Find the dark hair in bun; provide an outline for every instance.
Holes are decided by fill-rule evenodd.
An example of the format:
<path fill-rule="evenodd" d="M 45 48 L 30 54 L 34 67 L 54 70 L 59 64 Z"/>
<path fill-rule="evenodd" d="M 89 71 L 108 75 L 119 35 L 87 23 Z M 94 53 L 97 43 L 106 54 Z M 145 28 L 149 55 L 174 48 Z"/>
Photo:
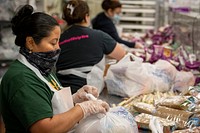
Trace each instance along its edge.
<path fill-rule="evenodd" d="M 59 25 L 55 19 L 49 15 L 45 14 L 46 13 L 39 12 L 33 13 L 33 7 L 29 5 L 24 5 L 23 7 L 19 8 L 15 15 L 12 19 L 11 21 L 13 34 L 16 35 L 15 44 L 19 46 L 24 47 L 26 43 L 26 37 L 33 37 L 34 40 L 36 44 L 39 44 L 42 39 L 49 36 L 51 31 L 56 27 L 54 26 L 59 26 Z"/>
<path fill-rule="evenodd" d="M 12 25 L 13 34 L 16 35 L 20 34 L 21 28 L 23 28 L 19 26 L 23 26 L 21 24 L 25 18 L 30 17 L 33 12 L 33 7 L 28 5 L 26 5 L 18 11 L 12 19 L 11 21 Z"/>

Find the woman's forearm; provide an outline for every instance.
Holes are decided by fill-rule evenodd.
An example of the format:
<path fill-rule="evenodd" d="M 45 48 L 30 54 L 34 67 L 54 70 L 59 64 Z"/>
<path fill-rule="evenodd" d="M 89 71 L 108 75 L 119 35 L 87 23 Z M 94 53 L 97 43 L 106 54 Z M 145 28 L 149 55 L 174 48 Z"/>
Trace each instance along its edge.
<path fill-rule="evenodd" d="M 81 120 L 84 116 L 83 112 L 80 106 L 75 106 L 75 107 L 64 113 L 56 115 L 51 118 L 46 118 L 38 121 L 30 127 L 30 132 L 33 133 L 39 133 L 37 132 L 44 133 L 65 133 L 74 127 L 75 124 Z"/>

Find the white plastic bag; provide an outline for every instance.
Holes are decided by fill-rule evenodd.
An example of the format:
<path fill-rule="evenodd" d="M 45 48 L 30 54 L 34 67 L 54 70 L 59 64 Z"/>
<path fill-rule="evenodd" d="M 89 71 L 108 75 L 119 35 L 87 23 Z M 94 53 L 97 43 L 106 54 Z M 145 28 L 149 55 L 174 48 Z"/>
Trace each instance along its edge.
<path fill-rule="evenodd" d="M 111 108 L 109 112 L 108 111 L 104 117 L 99 117 L 99 115 L 93 115 L 81 121 L 80 122 L 78 126 L 76 127 L 75 132 L 76 133 L 138 133 L 138 128 L 136 123 L 133 117 L 125 108 L 121 107 L 114 107 L 116 108 Z"/>
<path fill-rule="evenodd" d="M 184 94 L 188 92 L 189 86 L 194 86 L 195 82 L 195 78 L 193 74 L 190 72 L 178 71 L 176 75 L 175 82 L 174 84 L 173 91 L 182 93 Z"/>
<path fill-rule="evenodd" d="M 135 57 L 135 56 L 131 54 L 127 54 L 126 56 L 117 63 L 113 65 L 111 65 L 107 72 L 107 74 L 105 78 L 105 80 L 108 91 L 109 94 L 120 95 L 118 96 L 126 97 L 137 96 L 143 93 L 148 93 L 152 92 L 151 88 L 148 87 L 150 83 L 148 80 L 146 68 L 145 70 L 142 65 L 143 60 L 141 58 Z M 131 61 L 131 59 L 134 59 L 134 61 Z"/>
<path fill-rule="evenodd" d="M 163 125 L 161 124 L 159 119 L 153 116 L 154 117 L 150 118 L 150 121 L 149 126 L 152 132 L 153 133 L 163 133 Z"/>
<path fill-rule="evenodd" d="M 154 65 L 154 70 L 153 68 L 150 74 L 152 76 L 150 76 L 152 80 L 152 84 L 154 85 L 154 90 L 156 91 L 165 92 L 169 90 L 173 87 L 174 81 L 176 77 L 177 70 L 176 69 L 172 64 L 167 61 L 163 60 L 158 60 Z"/>
<path fill-rule="evenodd" d="M 108 90 L 108 93 L 111 94 L 118 95 L 124 97 L 135 97 L 141 94 L 145 94 L 150 93 L 154 91 L 158 91 L 163 92 L 170 90 L 174 81 L 176 73 L 177 72 L 175 67 L 168 62 L 163 60 L 160 60 L 154 64 L 147 63 L 143 63 L 142 59 L 135 56 L 131 54 L 127 54 L 122 60 L 117 63 L 113 65 L 112 64 L 108 70 L 107 75 L 105 78 L 106 85 Z M 132 57 L 134 60 L 133 62 L 131 59 Z"/>

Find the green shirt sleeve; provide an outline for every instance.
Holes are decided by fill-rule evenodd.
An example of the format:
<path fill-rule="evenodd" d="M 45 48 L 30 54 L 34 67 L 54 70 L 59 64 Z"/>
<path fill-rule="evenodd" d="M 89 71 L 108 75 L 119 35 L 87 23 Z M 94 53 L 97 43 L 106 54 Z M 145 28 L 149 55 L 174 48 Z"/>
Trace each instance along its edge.
<path fill-rule="evenodd" d="M 18 90 L 10 100 L 10 107 L 12 111 L 13 109 L 15 115 L 20 121 L 27 130 L 28 130 L 31 125 L 37 121 L 45 118 L 49 118 L 53 116 L 52 105 L 51 107 L 50 91 L 49 91 L 43 86 L 38 83 L 38 85 L 35 81 L 35 83 L 25 84 L 19 89 Z"/>

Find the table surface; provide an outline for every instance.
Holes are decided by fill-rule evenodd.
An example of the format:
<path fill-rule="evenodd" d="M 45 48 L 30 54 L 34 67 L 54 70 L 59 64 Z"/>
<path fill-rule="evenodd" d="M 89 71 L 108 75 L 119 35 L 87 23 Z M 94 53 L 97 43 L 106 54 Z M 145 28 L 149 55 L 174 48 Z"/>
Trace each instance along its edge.
<path fill-rule="evenodd" d="M 107 90 L 105 87 L 104 89 L 101 93 L 99 97 L 99 99 L 100 99 L 107 102 L 107 104 L 108 102 L 111 107 L 113 104 L 117 105 L 118 104 L 124 100 L 125 99 L 119 96 L 113 95 L 108 94 Z"/>

